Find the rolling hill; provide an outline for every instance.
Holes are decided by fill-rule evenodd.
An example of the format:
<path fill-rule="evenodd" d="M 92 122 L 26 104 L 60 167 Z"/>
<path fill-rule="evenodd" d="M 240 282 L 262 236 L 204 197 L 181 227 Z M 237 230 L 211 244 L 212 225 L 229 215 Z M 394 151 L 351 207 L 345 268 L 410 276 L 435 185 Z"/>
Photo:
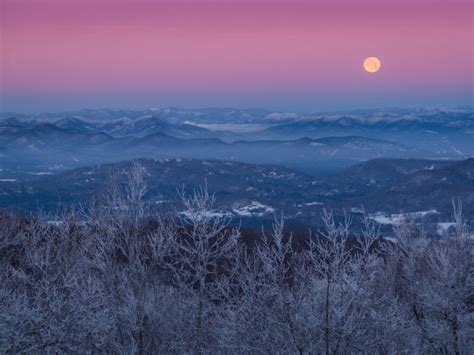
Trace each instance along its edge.
<path fill-rule="evenodd" d="M 452 200 L 459 197 L 464 202 L 464 210 L 467 220 L 474 221 L 474 159 L 455 162 L 420 160 L 379 159 L 356 165 L 336 174 L 322 178 L 316 178 L 290 169 L 268 165 L 259 165 L 228 161 L 185 159 L 163 159 L 139 160 L 146 170 L 148 187 L 145 200 L 151 210 L 170 212 L 182 208 L 178 191 L 184 188 L 188 193 L 205 184 L 216 197 L 216 211 L 231 215 L 238 219 L 271 220 L 274 213 L 284 212 L 288 219 L 311 225 L 318 225 L 321 221 L 323 208 L 334 210 L 340 217 L 344 211 L 358 211 L 363 207 L 368 214 L 382 213 L 387 215 L 401 213 L 415 213 L 425 211 L 437 211 L 434 215 L 435 221 L 451 221 Z M 0 207 L 34 211 L 40 206 L 47 211 L 57 211 L 60 205 L 68 206 L 88 203 L 102 195 L 111 172 L 119 172 L 125 182 L 125 172 L 132 166 L 129 161 L 77 169 L 53 175 L 37 176 L 27 181 L 11 181 L 0 178 Z"/>

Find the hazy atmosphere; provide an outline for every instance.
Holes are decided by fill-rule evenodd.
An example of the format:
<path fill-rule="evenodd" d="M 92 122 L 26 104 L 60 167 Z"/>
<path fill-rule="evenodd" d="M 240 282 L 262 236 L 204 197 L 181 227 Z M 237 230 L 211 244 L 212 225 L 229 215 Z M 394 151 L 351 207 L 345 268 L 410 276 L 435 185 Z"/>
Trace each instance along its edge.
<path fill-rule="evenodd" d="M 471 354 L 474 344 L 474 57 L 473 2 L 466 0 L 193 0 L 0 0 L 0 353 L 235 354 Z"/>
<path fill-rule="evenodd" d="M 1 0 L 2 42 L 1 111 L 52 111 L 101 107 L 124 108 L 141 108 L 176 106 L 189 108 L 216 107 L 260 108 L 311 112 L 327 110 L 416 105 L 464 105 L 472 103 L 473 91 L 472 2 L 467 0 L 438 1 L 434 0 L 363 0 L 359 1 L 343 0 L 296 1 L 274 0 L 237 1 L 187 0 L 115 0 Z M 360 69 L 363 59 L 372 56 L 380 57 L 384 69 L 375 76 L 369 76 Z"/>

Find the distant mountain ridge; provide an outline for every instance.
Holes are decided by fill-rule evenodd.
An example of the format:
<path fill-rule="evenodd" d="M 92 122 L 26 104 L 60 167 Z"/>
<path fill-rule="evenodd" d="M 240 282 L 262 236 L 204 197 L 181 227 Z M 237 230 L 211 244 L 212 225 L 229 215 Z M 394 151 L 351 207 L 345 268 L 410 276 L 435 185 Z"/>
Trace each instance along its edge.
<path fill-rule="evenodd" d="M 334 166 L 347 166 L 356 162 L 381 157 L 395 157 L 404 158 L 429 156 L 428 152 L 387 140 L 357 136 L 329 137 L 313 139 L 307 137 L 290 140 L 240 140 L 227 142 L 210 134 L 208 130 L 188 125 L 167 123 L 153 117 L 133 121 L 136 125 L 114 126 L 110 128 L 110 122 L 100 126 L 70 117 L 51 123 L 39 123 L 31 127 L 11 126 L 10 123 L 0 124 L 0 149 L 10 152 L 5 161 L 10 157 L 15 160 L 38 158 L 48 164 L 61 164 L 70 168 L 104 162 L 111 162 L 119 160 L 145 157 L 152 158 L 181 157 L 186 158 L 236 160 L 249 163 L 281 165 L 310 172 L 327 169 L 324 165 L 318 165 L 317 162 L 328 162 Z"/>
<path fill-rule="evenodd" d="M 90 120 L 107 121 L 128 118 L 132 120 L 148 116 L 154 116 L 172 123 L 188 121 L 211 123 L 259 123 L 285 121 L 333 119 L 349 118 L 362 121 L 395 120 L 415 118 L 421 118 L 427 120 L 439 120 L 445 118 L 457 118 L 473 117 L 474 107 L 452 107 L 436 106 L 434 107 L 423 107 L 372 109 L 347 110 L 339 112 L 305 113 L 274 111 L 263 109 L 212 108 L 190 109 L 171 107 L 156 109 L 135 110 L 113 109 L 88 109 L 51 113 L 42 113 L 30 114 L 6 112 L 0 114 L 0 120 L 13 117 L 23 119 L 44 121 L 49 120 L 56 121 L 68 117 L 77 118 L 83 120 Z"/>
<path fill-rule="evenodd" d="M 109 109 L 83 110 L 55 113 L 35 114 L 31 115 L 7 113 L 0 114 L 0 124 L 7 124 L 9 120 L 18 126 L 31 125 L 48 122 L 66 128 L 95 132 L 99 131 L 118 136 L 163 133 L 185 138 L 195 135 L 219 138 L 226 140 L 296 139 L 304 137 L 319 138 L 330 136 L 346 136 L 351 135 L 385 139 L 408 145 L 415 141 L 422 149 L 435 150 L 439 153 L 455 153 L 460 155 L 474 155 L 474 146 L 471 142 L 474 138 L 474 109 L 466 107 L 458 108 L 438 107 L 416 108 L 393 108 L 374 110 L 357 110 L 340 113 L 303 114 L 292 112 L 274 112 L 267 110 L 222 108 L 190 109 L 172 108 L 140 110 L 115 110 Z M 246 135 L 241 132 L 228 132 L 239 126 L 253 125 L 257 127 Z M 205 128 L 220 127 L 219 132 Z"/>
<path fill-rule="evenodd" d="M 25 115 L 0 114 L 0 159 L 7 169 L 26 161 L 29 170 L 32 166 L 41 170 L 52 166 L 64 169 L 134 158 L 166 158 L 173 157 L 232 160 L 258 164 L 272 164 L 284 166 L 312 174 L 326 174 L 356 163 L 376 158 L 463 159 L 474 156 L 474 110 L 466 108 L 439 108 L 364 110 L 340 113 L 302 114 L 291 112 L 276 112 L 255 109 L 243 110 L 226 108 L 190 109 L 173 108 L 138 110 L 83 110 L 49 114 Z M 251 130 L 238 130 L 238 125 Z"/>

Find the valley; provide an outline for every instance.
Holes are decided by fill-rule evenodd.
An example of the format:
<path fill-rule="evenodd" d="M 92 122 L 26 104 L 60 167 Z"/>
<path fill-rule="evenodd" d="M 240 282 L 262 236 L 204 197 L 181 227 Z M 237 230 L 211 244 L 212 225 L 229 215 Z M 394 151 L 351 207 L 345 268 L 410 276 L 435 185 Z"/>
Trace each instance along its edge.
<path fill-rule="evenodd" d="M 303 228 L 320 226 L 323 209 L 332 210 L 341 219 L 345 212 L 352 216 L 354 228 L 358 228 L 362 212 L 379 223 L 384 232 L 390 234 L 401 220 L 422 220 L 430 225 L 430 233 L 436 235 L 440 223 L 450 223 L 453 200 L 462 200 L 467 221 L 474 221 L 474 159 L 470 158 L 474 151 L 474 118 L 471 110 L 424 109 L 311 115 L 253 110 L 211 109 L 193 110 L 171 108 L 142 111 L 94 110 L 36 115 L 0 114 L 0 207 L 30 213 L 40 210 L 53 214 L 79 206 L 87 206 L 100 199 L 112 174 L 118 174 L 124 182 L 133 160 L 146 168 L 147 193 L 144 197 L 149 213 L 180 213 L 180 193 L 188 193 L 205 185 L 216 198 L 215 214 L 231 217 L 235 222 L 252 227 L 271 224 L 274 216 L 283 213 L 287 220 Z"/>

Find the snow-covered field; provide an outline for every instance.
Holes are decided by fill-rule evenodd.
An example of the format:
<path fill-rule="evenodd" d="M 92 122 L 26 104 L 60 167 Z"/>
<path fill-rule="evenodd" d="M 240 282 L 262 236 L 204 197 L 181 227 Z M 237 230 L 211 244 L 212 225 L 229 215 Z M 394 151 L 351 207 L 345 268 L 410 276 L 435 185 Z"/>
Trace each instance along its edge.
<path fill-rule="evenodd" d="M 429 210 L 427 211 L 420 211 L 407 213 L 397 214 L 386 214 L 383 212 L 377 212 L 373 214 L 369 214 L 369 218 L 381 224 L 399 225 L 405 222 L 408 222 L 417 219 L 423 218 L 429 215 L 438 214 L 437 210 Z"/>
<path fill-rule="evenodd" d="M 234 205 L 233 209 L 232 210 L 236 215 L 244 217 L 249 217 L 262 216 L 266 214 L 270 214 L 274 212 L 275 210 L 273 207 L 265 205 L 257 201 L 252 201 L 247 205 Z"/>
<path fill-rule="evenodd" d="M 28 172 L 29 175 L 43 176 L 44 175 L 51 175 L 54 173 L 50 172 Z"/>

